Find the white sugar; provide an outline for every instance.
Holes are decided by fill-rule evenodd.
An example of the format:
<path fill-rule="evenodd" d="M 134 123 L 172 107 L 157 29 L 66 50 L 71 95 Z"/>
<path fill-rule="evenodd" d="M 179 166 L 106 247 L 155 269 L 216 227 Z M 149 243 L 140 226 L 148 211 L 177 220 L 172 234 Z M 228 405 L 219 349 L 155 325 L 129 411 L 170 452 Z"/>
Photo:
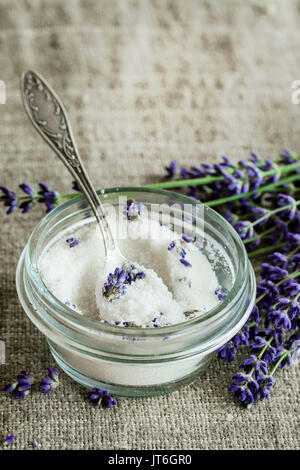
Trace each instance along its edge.
<path fill-rule="evenodd" d="M 143 327 L 150 326 L 162 326 L 186 321 L 189 317 L 184 313 L 196 310 L 198 315 L 216 306 L 219 301 L 215 293 L 218 283 L 214 270 L 207 258 L 192 242 L 188 243 L 178 234 L 154 220 L 145 220 L 127 221 L 124 230 L 129 228 L 131 238 L 118 240 L 120 247 L 125 256 L 144 271 L 145 277 L 126 285 L 126 293 L 117 299 L 110 301 L 103 294 L 103 287 L 109 272 L 104 271 L 105 260 L 101 246 L 100 233 L 95 224 L 81 225 L 55 239 L 43 254 L 39 267 L 44 282 L 50 291 L 61 301 L 70 304 L 80 314 L 84 314 L 100 320 L 115 323 L 129 322 Z M 65 240 L 71 237 L 78 239 L 79 243 L 71 248 Z M 183 258 L 192 266 L 186 266 L 179 261 Z M 167 248 L 175 241 L 175 247 L 170 250 Z M 180 253 L 181 249 L 186 250 L 184 257 Z M 115 266 L 111 266 L 110 272 L 114 271 Z"/>

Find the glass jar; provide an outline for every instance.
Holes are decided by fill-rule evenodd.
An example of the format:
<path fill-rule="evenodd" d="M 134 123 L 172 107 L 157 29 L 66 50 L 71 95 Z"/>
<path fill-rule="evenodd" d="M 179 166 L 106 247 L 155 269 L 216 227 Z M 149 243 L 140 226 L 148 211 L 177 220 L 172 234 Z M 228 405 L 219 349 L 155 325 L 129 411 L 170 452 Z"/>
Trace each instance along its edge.
<path fill-rule="evenodd" d="M 59 366 L 73 379 L 87 387 L 100 387 L 108 390 L 113 394 L 123 396 L 150 396 L 171 392 L 183 385 L 190 383 L 207 365 L 216 350 L 232 338 L 242 327 L 248 318 L 254 303 L 256 288 L 255 277 L 244 246 L 239 236 L 227 221 L 213 210 L 181 194 L 155 189 L 126 187 L 108 189 L 97 192 L 103 203 L 112 204 L 117 207 L 120 195 L 143 203 L 146 207 L 152 204 L 158 204 L 167 207 L 174 204 L 181 207 L 187 203 L 193 210 L 193 225 L 201 217 L 204 240 L 212 240 L 215 247 L 226 256 L 232 273 L 231 288 L 225 300 L 219 303 L 216 307 L 196 318 L 177 324 L 160 328 L 148 328 L 122 327 L 104 323 L 75 312 L 59 300 L 48 290 L 39 273 L 39 260 L 48 244 L 61 232 L 79 223 L 89 222 L 94 219 L 87 207 L 84 197 L 80 195 L 60 205 L 41 220 L 34 230 L 19 260 L 16 276 L 16 281 L 18 296 L 24 310 L 30 319 L 45 336 L 49 344 L 52 355 Z M 220 262 L 217 275 L 221 279 L 226 271 Z"/>

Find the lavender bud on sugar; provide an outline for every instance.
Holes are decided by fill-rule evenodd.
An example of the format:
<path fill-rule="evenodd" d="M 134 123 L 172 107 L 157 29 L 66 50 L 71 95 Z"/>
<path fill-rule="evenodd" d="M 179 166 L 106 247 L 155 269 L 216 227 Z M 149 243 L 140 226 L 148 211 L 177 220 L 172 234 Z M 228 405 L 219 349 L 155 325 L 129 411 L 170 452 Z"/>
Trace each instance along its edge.
<path fill-rule="evenodd" d="M 192 266 L 191 263 L 189 263 L 186 259 L 182 258 L 181 257 L 180 261 L 183 265 L 187 267 L 191 267 Z"/>
<path fill-rule="evenodd" d="M 109 301 L 113 301 L 118 299 L 126 293 L 126 287 L 125 283 L 127 274 L 125 270 L 121 270 L 117 267 L 114 272 L 115 273 L 110 273 L 104 285 L 103 290 L 103 294 Z"/>
<path fill-rule="evenodd" d="M 66 301 L 65 304 L 67 306 L 74 310 L 78 309 L 77 308 L 76 305 L 71 303 L 70 301 Z"/>
<path fill-rule="evenodd" d="M 103 290 L 103 296 L 107 298 L 110 302 L 118 299 L 127 293 L 127 286 L 139 279 L 145 279 L 145 273 L 139 270 L 135 265 L 131 265 L 129 269 L 121 269 L 117 267 L 114 272 L 115 273 L 110 273 L 104 285 Z"/>
<path fill-rule="evenodd" d="M 179 256 L 179 260 L 183 265 L 187 267 L 191 267 L 192 266 L 190 262 L 186 260 L 187 251 L 183 248 L 182 244 L 183 242 L 188 243 L 190 243 L 190 239 L 184 235 L 182 236 L 183 240 L 173 240 L 169 243 L 168 247 L 168 251 L 173 251 L 174 247 L 176 250 L 176 252 Z"/>
<path fill-rule="evenodd" d="M 140 219 L 141 214 L 146 210 L 145 206 L 142 203 L 138 202 L 133 201 L 135 200 L 129 199 L 126 207 L 124 212 L 123 210 L 123 213 L 127 219 L 127 220 L 131 221 Z"/>
<path fill-rule="evenodd" d="M 66 243 L 68 243 L 70 248 L 72 248 L 79 244 L 79 240 L 73 237 L 69 237 L 71 238 L 66 239 Z"/>
<path fill-rule="evenodd" d="M 228 290 L 227 289 L 223 289 L 223 288 L 219 286 L 215 291 L 215 295 L 217 296 L 219 301 L 225 300 L 228 294 Z"/>

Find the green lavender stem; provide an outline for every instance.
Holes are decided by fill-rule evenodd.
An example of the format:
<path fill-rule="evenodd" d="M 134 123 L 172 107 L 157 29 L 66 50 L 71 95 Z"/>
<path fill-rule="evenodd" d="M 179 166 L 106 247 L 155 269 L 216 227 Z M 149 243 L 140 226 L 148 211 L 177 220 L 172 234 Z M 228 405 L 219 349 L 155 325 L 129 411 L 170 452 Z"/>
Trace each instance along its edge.
<path fill-rule="evenodd" d="M 201 178 L 195 178 L 180 180 L 166 181 L 158 183 L 147 185 L 145 186 L 150 188 L 167 189 L 175 188 L 193 185 L 193 186 L 198 185 L 210 184 L 221 180 L 225 177 L 221 176 L 208 176 Z M 280 168 L 276 168 L 266 171 L 262 171 L 263 177 L 274 176 L 272 175 L 278 174 L 280 177 L 285 174 L 292 172 L 296 169 L 300 168 L 300 161 L 292 164 L 286 165 Z M 233 174 L 236 169 L 228 169 L 228 174 Z M 293 156 L 293 158 L 299 159 L 300 156 Z M 279 161 L 275 163 L 283 163 Z"/>
<path fill-rule="evenodd" d="M 278 181 L 278 182 L 262 186 L 256 190 L 236 195 L 228 196 L 228 197 L 205 202 L 206 206 L 213 207 L 225 204 L 225 203 L 241 199 L 242 198 L 251 196 L 255 194 L 259 194 L 268 191 L 272 191 L 273 189 L 285 184 L 300 180 L 300 174 L 296 174 L 286 178 Z M 65 199 L 71 199 L 78 196 L 78 193 L 69 193 L 57 196 L 58 201 Z M 158 183 L 156 184 L 143 186 L 146 188 L 157 188 L 161 189 L 166 188 L 165 183 Z M 197 179 L 191 180 L 184 180 L 176 182 L 178 183 L 183 183 L 176 186 L 185 186 L 186 181 L 196 181 Z M 17 198 L 20 201 L 29 200 L 31 199 L 25 196 Z M 42 199 L 44 197 L 41 195 L 35 195 L 34 200 Z M 7 199 L 3 198 L 3 202 Z M 300 162 L 298 163 L 299 167 L 300 167 Z M 288 165 L 289 167 L 293 165 Z"/>
<path fill-rule="evenodd" d="M 253 257 L 259 256 L 270 253 L 287 245 L 285 244 L 287 243 L 283 242 L 275 245 L 269 246 L 255 250 L 247 254 L 249 258 L 255 258 Z"/>

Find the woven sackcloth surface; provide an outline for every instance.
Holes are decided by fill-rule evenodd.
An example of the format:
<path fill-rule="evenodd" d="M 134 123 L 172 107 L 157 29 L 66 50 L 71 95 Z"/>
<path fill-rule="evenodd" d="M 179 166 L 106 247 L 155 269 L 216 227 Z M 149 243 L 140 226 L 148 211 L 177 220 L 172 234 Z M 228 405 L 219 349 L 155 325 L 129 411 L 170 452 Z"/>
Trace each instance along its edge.
<path fill-rule="evenodd" d="M 291 82 L 300 78 L 300 1 L 252 1 L 111 0 L 0 0 L 0 78 L 6 85 L 6 104 L 0 104 L 0 183 L 16 191 L 19 183 L 25 182 L 35 185 L 42 180 L 61 193 L 70 191 L 71 177 L 32 128 L 23 111 L 19 89 L 19 77 L 22 70 L 31 68 L 42 73 L 57 90 L 69 111 L 80 150 L 97 187 L 121 185 L 141 185 L 160 180 L 165 165 L 173 159 L 184 165 L 215 161 L 225 154 L 236 160 L 247 157 L 253 149 L 266 158 L 275 158 L 286 147 L 299 152 L 299 124 L 300 108 L 291 101 Z M 17 436 L 11 448 L 30 449 L 36 439 L 46 449 L 299 449 L 299 365 L 279 372 L 271 398 L 249 410 L 241 409 L 227 390 L 237 365 L 228 366 L 215 359 L 205 374 L 191 385 L 167 396 L 141 399 L 119 399 L 119 405 L 112 410 L 96 409 L 87 402 L 83 388 L 61 372 L 62 386 L 47 397 L 37 393 L 20 402 L 0 393 L 0 441 L 13 432 Z M 47 366 L 54 364 L 44 338 L 27 319 L 18 301 L 15 285 L 16 263 L 31 232 L 45 211 L 40 205 L 27 215 L 17 213 L 7 216 L 2 208 L 0 215 L 0 314 L 1 322 L 0 339 L 6 343 L 6 364 L 0 366 L 0 387 L 10 381 L 21 369 L 29 369 L 42 376 Z"/>

